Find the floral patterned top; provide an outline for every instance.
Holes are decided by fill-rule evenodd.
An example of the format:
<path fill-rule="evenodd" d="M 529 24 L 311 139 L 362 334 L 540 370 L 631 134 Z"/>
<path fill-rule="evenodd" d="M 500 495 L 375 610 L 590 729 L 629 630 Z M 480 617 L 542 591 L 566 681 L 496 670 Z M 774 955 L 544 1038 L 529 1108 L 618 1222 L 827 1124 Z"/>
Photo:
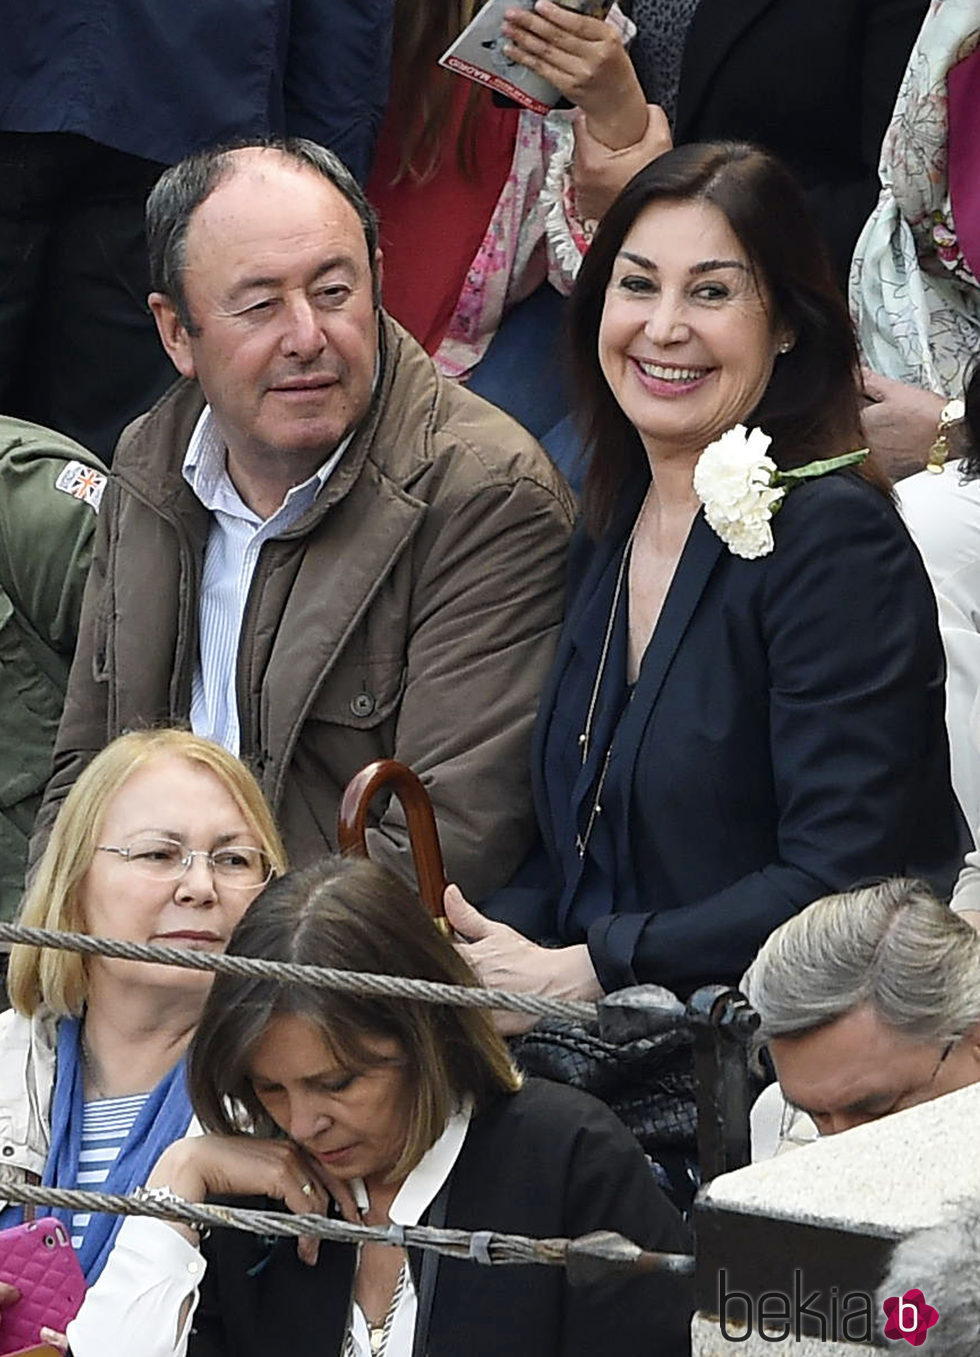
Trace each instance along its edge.
<path fill-rule="evenodd" d="M 948 150 L 951 132 L 948 78 L 952 70 L 967 61 L 980 60 L 980 13 L 975 0 L 933 0 L 909 61 L 883 145 L 879 169 L 882 187 L 879 201 L 857 244 L 850 276 L 850 300 L 864 359 L 877 373 L 948 395 L 961 394 L 966 374 L 980 349 L 980 285 L 960 247 L 950 194 Z M 974 174 L 980 174 L 980 145 L 971 128 L 960 129 L 974 156 Z M 971 121 L 975 128 L 980 108 L 973 107 Z M 966 117 L 963 103 L 956 110 L 957 119 Z"/>

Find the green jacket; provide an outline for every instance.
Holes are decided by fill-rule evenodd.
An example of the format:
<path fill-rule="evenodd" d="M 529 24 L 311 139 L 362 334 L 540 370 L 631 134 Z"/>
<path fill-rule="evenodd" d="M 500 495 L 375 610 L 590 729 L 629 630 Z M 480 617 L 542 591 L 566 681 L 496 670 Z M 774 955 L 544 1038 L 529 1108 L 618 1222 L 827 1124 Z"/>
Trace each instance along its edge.
<path fill-rule="evenodd" d="M 77 631 L 80 605 L 89 563 L 97 506 L 105 480 L 105 469 L 97 458 L 70 439 L 49 430 L 11 418 L 0 418 L 0 920 L 13 917 L 22 893 L 28 841 L 43 788 L 50 774 L 51 751 L 61 712 Z"/>

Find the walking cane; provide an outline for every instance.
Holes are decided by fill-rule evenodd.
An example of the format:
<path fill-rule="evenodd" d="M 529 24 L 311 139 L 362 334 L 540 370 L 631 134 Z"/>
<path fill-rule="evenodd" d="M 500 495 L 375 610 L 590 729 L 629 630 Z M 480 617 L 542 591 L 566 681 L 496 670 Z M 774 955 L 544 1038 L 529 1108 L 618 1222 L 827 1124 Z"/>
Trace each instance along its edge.
<path fill-rule="evenodd" d="M 351 779 L 344 791 L 338 813 L 338 844 L 343 853 L 369 857 L 366 839 L 368 810 L 373 797 L 382 787 L 388 787 L 399 800 L 404 810 L 416 873 L 420 899 L 441 931 L 448 935 L 450 929 L 443 911 L 443 896 L 447 883 L 437 829 L 430 799 L 420 779 L 409 767 L 393 759 L 382 759 L 369 764 Z"/>

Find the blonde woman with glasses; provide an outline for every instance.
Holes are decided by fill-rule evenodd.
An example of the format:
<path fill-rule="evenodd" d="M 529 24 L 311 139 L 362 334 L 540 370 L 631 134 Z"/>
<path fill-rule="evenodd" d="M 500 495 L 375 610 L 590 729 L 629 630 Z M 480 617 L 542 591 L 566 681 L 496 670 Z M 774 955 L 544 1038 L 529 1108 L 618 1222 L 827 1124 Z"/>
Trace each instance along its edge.
<path fill-rule="evenodd" d="M 212 976 L 205 972 L 18 946 L 11 955 L 9 990 L 13 1008 L 0 1017 L 0 1230 L 21 1223 L 22 1209 L 3 1202 L 3 1183 L 32 1182 L 126 1193 L 142 1181 L 165 1146 L 184 1135 L 192 1118 L 183 1058 L 207 998 Z M 27 925 L 208 952 L 223 952 L 231 931 L 262 887 L 286 868 L 281 841 L 258 786 L 244 764 L 217 745 L 182 730 L 164 729 L 123 734 L 94 758 L 64 803 L 26 900 L 22 918 Z M 63 1219 L 89 1283 L 98 1278 L 113 1244 L 119 1218 L 63 1212 Z"/>

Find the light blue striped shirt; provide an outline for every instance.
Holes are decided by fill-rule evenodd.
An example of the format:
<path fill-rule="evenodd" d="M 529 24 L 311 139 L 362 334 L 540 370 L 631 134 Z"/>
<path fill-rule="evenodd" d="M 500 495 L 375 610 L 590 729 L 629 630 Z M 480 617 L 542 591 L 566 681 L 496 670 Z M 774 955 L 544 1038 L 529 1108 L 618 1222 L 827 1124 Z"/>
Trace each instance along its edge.
<path fill-rule="evenodd" d="M 91 1101 L 84 1104 L 80 1151 L 76 1186 L 84 1190 L 97 1190 L 106 1179 L 110 1170 L 149 1096 L 145 1093 L 132 1096 Z M 72 1216 L 72 1230 L 71 1241 L 76 1250 L 80 1247 L 91 1216 L 89 1212 L 75 1212 Z"/>
<path fill-rule="evenodd" d="M 194 733 L 214 740 L 237 755 L 241 744 L 236 685 L 239 638 L 252 579 L 262 544 L 287 530 L 311 507 L 354 435 L 347 436 L 317 471 L 303 483 L 290 488 L 278 510 L 264 521 L 242 501 L 227 471 L 227 450 L 209 406 L 205 406 L 189 442 L 182 469 L 185 480 L 212 517 L 205 549 L 199 608 L 199 648 L 192 680 L 190 720 Z"/>

